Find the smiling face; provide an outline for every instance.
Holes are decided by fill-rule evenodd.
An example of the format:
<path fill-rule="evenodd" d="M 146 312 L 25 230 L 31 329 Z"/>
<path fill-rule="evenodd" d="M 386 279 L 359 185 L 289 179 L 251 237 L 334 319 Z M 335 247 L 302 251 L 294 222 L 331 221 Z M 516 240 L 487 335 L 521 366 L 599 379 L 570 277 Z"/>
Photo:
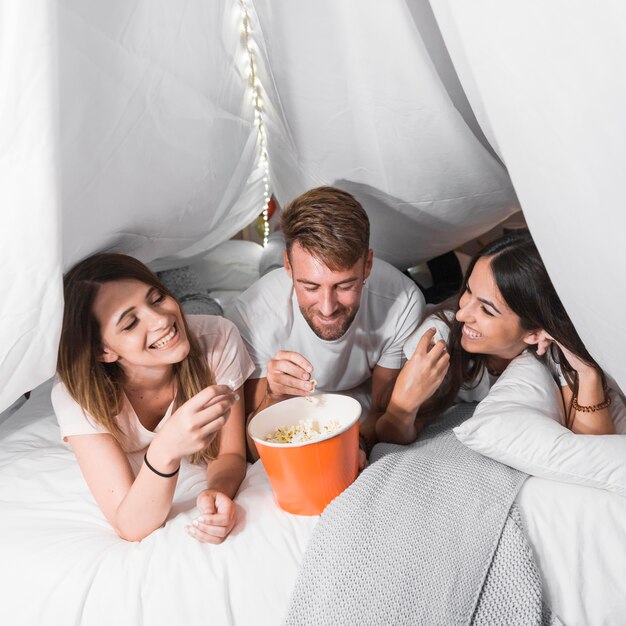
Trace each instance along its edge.
<path fill-rule="evenodd" d="M 462 329 L 461 345 L 466 352 L 488 355 L 509 360 L 520 354 L 528 346 L 526 341 L 533 333 L 523 329 L 519 317 L 508 306 L 502 297 L 491 270 L 491 261 L 489 257 L 481 257 L 475 264 L 464 292 L 459 302 L 459 309 L 456 314 L 456 319 L 463 324 Z"/>
<path fill-rule="evenodd" d="M 352 267 L 336 271 L 332 270 L 306 251 L 296 242 L 292 246 L 289 256 L 285 252 L 285 267 L 292 279 L 301 313 L 314 333 L 323 340 L 331 341 L 341 338 L 349 328 L 359 309 L 363 282 L 370 275 L 372 264 L 372 250 L 368 251 L 367 257 L 358 261 Z"/>
<path fill-rule="evenodd" d="M 100 360 L 111 363 L 116 362 L 127 372 L 137 368 L 169 366 L 180 362 L 189 354 L 190 346 L 186 334 L 180 307 L 174 299 L 164 294 L 157 289 L 137 280 L 125 279 L 101 284 L 93 305 L 93 313 L 99 323 L 103 349 Z"/>

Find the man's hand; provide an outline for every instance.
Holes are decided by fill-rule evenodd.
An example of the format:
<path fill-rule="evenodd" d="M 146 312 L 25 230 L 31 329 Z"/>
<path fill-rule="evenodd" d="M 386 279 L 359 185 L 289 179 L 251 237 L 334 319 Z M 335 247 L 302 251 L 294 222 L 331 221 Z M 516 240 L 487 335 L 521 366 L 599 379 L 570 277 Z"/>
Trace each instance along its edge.
<path fill-rule="evenodd" d="M 267 392 L 273 400 L 285 396 L 307 396 L 313 389 L 311 378 L 313 367 L 310 362 L 297 352 L 279 351 L 273 359 L 267 363 Z"/>

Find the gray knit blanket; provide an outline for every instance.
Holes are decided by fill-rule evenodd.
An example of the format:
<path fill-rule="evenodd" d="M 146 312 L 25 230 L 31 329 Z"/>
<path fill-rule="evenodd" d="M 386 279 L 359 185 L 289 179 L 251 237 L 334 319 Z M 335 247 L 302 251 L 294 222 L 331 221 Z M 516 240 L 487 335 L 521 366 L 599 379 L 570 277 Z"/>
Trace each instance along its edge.
<path fill-rule="evenodd" d="M 541 579 L 513 501 L 527 475 L 475 453 L 459 443 L 450 429 L 470 417 L 475 405 L 456 405 L 423 433 L 417 442 L 409 446 L 378 445 L 374 450 L 370 465 L 351 486 L 325 509 L 307 547 L 286 617 L 287 626 L 320 625 L 473 625 L 540 626 L 560 623 L 543 602 Z"/>

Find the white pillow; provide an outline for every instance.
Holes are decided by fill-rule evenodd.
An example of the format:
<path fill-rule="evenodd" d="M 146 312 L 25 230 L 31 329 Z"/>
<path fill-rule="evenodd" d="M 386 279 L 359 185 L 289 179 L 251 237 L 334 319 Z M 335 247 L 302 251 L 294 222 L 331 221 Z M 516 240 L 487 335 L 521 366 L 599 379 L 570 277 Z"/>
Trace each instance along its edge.
<path fill-rule="evenodd" d="M 486 456 L 534 476 L 609 490 L 626 497 L 626 435 L 576 435 L 563 426 L 564 412 L 560 391 L 547 368 L 530 353 L 523 353 L 510 364 L 483 401 L 479 403 L 472 417 L 454 430 L 458 439 L 468 447 Z M 616 393 L 610 393 L 614 403 L 622 403 Z"/>
<path fill-rule="evenodd" d="M 259 278 L 259 264 L 264 248 L 259 244 L 251 241 L 239 240 L 228 240 L 206 253 L 203 258 L 190 265 L 190 268 L 198 274 L 202 288 L 207 291 L 222 290 L 233 290 L 244 291 Z"/>

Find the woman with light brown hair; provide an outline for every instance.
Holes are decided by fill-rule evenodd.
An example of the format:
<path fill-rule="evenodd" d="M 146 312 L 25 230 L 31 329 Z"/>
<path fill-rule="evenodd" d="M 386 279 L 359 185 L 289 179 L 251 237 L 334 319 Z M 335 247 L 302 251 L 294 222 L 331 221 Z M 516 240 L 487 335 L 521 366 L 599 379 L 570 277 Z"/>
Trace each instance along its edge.
<path fill-rule="evenodd" d="M 65 308 L 58 360 L 58 381 L 51 394 L 63 439 L 70 444 L 90 489 L 102 511 L 121 538 L 139 541 L 164 523 L 171 507 L 182 458 L 188 458 L 195 463 L 207 462 L 207 487 L 196 499 L 201 514 L 186 530 L 201 542 L 220 543 L 231 532 L 236 520 L 233 500 L 246 470 L 242 384 L 254 368 L 234 324 L 218 316 L 190 316 L 186 319 L 176 299 L 144 264 L 129 256 L 109 253 L 93 255 L 78 264 L 64 276 Z M 144 462 L 135 477 L 125 453 L 144 451 Z"/>

